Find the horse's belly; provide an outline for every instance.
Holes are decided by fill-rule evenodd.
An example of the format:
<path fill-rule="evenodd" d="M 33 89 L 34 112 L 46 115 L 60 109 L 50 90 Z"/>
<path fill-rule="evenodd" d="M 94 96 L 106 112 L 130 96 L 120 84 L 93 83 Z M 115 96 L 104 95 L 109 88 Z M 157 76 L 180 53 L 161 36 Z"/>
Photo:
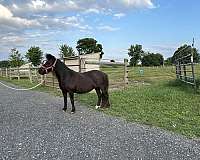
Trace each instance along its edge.
<path fill-rule="evenodd" d="M 85 93 L 89 92 L 95 88 L 95 84 L 91 81 L 83 81 L 79 83 L 76 85 L 76 93 Z"/>
<path fill-rule="evenodd" d="M 78 87 L 77 87 L 75 92 L 78 93 L 86 93 L 91 91 L 95 88 L 91 86 L 92 87 L 88 87 L 80 86 Z"/>

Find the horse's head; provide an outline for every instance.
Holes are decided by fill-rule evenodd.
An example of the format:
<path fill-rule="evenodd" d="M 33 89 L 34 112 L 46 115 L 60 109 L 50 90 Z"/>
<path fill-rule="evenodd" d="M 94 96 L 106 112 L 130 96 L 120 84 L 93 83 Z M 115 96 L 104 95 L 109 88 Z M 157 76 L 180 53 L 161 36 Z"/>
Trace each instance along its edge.
<path fill-rule="evenodd" d="M 49 54 L 46 55 L 46 59 L 47 60 L 43 61 L 42 65 L 38 70 L 39 74 L 44 75 L 44 74 L 48 74 L 50 72 L 54 70 L 57 60 L 53 55 Z"/>

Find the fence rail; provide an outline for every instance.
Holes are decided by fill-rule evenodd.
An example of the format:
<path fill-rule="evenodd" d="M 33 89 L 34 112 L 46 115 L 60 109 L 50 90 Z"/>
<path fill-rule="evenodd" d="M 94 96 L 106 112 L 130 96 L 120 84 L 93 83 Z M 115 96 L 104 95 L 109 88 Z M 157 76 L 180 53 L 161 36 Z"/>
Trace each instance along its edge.
<path fill-rule="evenodd" d="M 42 81 L 43 81 L 43 85 L 46 86 L 55 88 L 59 88 L 59 84 L 56 77 L 54 73 L 49 73 L 49 74 L 42 76 L 37 73 L 38 67 L 33 67 L 29 66 L 28 68 L 18 68 L 20 67 L 12 68 L 0 68 L 0 75 L 1 77 L 5 77 L 11 79 L 17 78 L 19 80 L 23 78 L 29 79 L 32 84 L 32 82 L 36 82 L 38 83 Z M 118 87 L 124 87 L 128 85 L 128 70 L 127 68 L 128 64 L 128 60 L 125 59 L 124 62 L 103 62 L 89 61 L 85 61 L 86 64 L 96 65 L 98 64 L 100 68 L 108 74 L 110 82 L 110 86 L 115 88 Z M 122 77 L 117 77 L 117 79 L 112 75 L 116 75 L 117 72 L 119 75 L 119 71 L 121 76 Z M 78 65 L 74 65 L 72 64 L 66 66 L 71 67 L 77 66 L 78 67 L 80 66 Z M 81 71 L 83 72 L 87 69 L 85 68 L 81 68 Z M 115 68 L 116 66 L 120 68 Z M 82 65 L 81 65 L 82 67 L 84 66 Z"/>

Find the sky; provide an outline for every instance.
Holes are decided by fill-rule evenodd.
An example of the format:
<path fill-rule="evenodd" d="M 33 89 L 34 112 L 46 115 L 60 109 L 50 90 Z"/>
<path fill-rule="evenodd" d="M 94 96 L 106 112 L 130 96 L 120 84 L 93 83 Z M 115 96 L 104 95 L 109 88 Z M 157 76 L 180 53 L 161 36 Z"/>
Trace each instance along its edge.
<path fill-rule="evenodd" d="M 110 59 L 121 60 L 128 57 L 128 49 L 131 45 L 140 44 L 143 46 L 143 50 L 151 52 L 163 54 L 165 58 L 172 56 L 175 50 L 183 44 L 191 44 L 194 36 L 195 40 L 195 48 L 200 49 L 200 0 L 141 0 L 0 0 L 0 60 L 4 60 L 8 59 L 10 52 L 12 48 L 16 48 L 23 56 L 31 46 L 39 46 L 44 53 L 50 53 L 56 56 L 59 54 L 59 45 L 66 44 L 73 47 L 76 52 L 76 44 L 79 39 L 88 37 L 93 38 L 103 45 L 104 54 L 103 58 Z"/>

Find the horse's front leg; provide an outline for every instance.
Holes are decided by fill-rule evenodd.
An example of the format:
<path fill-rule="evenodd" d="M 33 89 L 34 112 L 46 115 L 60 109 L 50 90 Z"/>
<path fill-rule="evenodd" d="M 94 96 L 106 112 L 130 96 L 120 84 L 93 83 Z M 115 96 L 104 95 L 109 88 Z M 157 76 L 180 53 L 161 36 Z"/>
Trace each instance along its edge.
<path fill-rule="evenodd" d="M 74 99 L 74 94 L 75 93 L 71 92 L 69 94 L 72 107 L 71 113 L 73 113 L 71 114 L 75 113 Z"/>
<path fill-rule="evenodd" d="M 63 111 L 65 111 L 66 113 L 67 107 L 67 92 L 62 91 L 64 99 L 64 106 Z"/>

